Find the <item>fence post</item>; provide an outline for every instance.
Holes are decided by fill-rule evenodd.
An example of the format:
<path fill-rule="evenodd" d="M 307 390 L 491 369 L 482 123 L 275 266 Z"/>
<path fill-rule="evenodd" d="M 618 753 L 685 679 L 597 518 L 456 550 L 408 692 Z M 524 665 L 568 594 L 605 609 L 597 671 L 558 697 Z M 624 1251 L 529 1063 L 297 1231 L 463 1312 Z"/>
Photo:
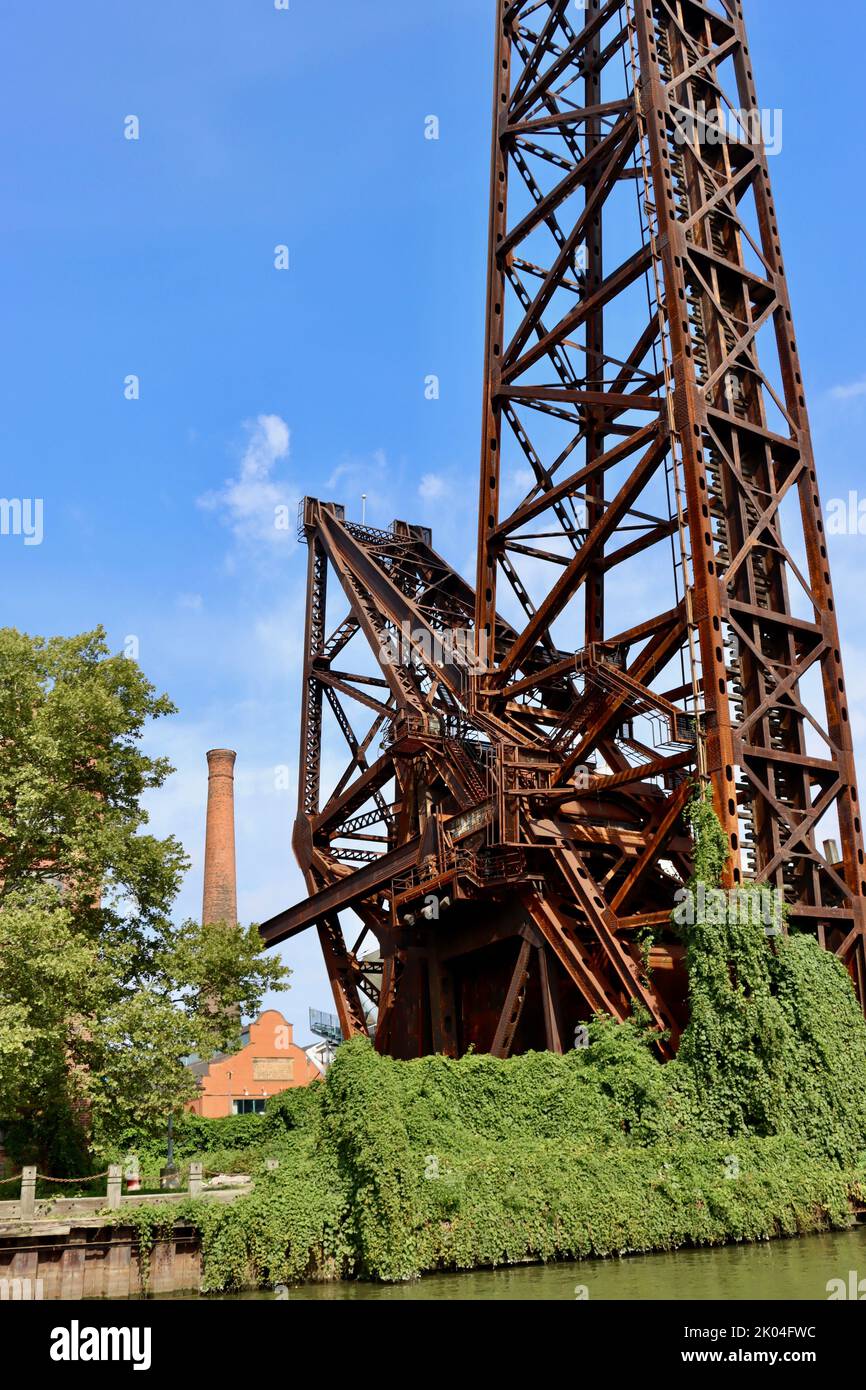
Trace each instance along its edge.
<path fill-rule="evenodd" d="M 203 1163 L 191 1163 L 189 1169 L 189 1191 L 190 1195 L 197 1195 L 201 1192 L 203 1185 Z"/>
<path fill-rule="evenodd" d="M 118 1210 L 121 1205 L 122 1181 L 122 1170 L 121 1165 L 111 1165 L 108 1170 L 107 1187 L 107 1205 L 110 1210 Z"/>
<path fill-rule="evenodd" d="M 21 1220 L 33 1219 L 35 1215 L 35 1203 L 37 1168 L 33 1166 L 26 1166 L 22 1169 L 19 1210 Z"/>

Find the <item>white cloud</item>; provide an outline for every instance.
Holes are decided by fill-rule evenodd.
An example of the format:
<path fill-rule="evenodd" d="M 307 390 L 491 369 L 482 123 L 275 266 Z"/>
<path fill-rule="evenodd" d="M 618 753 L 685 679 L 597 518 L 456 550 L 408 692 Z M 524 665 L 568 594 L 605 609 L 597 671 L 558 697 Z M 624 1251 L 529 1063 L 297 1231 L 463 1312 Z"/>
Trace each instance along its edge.
<path fill-rule="evenodd" d="M 350 482 L 353 488 L 363 486 L 375 486 L 382 483 L 387 477 L 389 470 L 387 456 L 382 448 L 374 450 L 371 455 L 363 457 L 350 456 L 343 459 L 331 473 L 325 486 L 330 491 L 339 488 L 345 480 Z"/>
<path fill-rule="evenodd" d="M 848 400 L 858 398 L 866 395 L 866 378 L 857 382 L 833 387 L 830 392 L 832 398 L 838 400 Z"/>
<path fill-rule="evenodd" d="M 295 540 L 294 514 L 297 504 L 297 493 L 288 483 L 273 476 L 277 463 L 289 457 L 290 428 L 278 414 L 263 415 L 244 425 L 249 435 L 237 478 L 227 480 L 221 490 L 207 493 L 198 499 L 198 505 L 206 510 L 220 513 L 231 529 L 237 541 L 246 546 L 272 545 Z"/>
<path fill-rule="evenodd" d="M 331 473 L 324 485 L 325 490 L 319 494 L 322 498 L 335 501 L 345 506 L 347 520 L 360 521 L 363 513 L 369 525 L 384 527 L 389 525 L 394 515 L 395 500 L 399 494 L 398 479 L 399 470 L 391 463 L 383 450 L 379 448 L 366 455 L 345 455 Z"/>
<path fill-rule="evenodd" d="M 177 604 L 179 608 L 191 611 L 201 611 L 203 607 L 203 598 L 201 594 L 195 593 L 183 593 L 177 596 Z"/>
<path fill-rule="evenodd" d="M 425 501 L 435 500 L 444 497 L 448 491 L 448 487 L 443 477 L 435 473 L 428 473 L 423 475 L 418 487 L 418 495 Z"/>

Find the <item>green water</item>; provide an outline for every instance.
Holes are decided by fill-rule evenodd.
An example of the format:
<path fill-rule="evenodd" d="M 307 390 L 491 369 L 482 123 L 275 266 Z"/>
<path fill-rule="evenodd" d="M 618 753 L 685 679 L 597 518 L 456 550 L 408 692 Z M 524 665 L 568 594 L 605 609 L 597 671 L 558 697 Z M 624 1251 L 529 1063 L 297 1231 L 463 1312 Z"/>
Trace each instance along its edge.
<path fill-rule="evenodd" d="M 686 1300 L 719 1301 L 740 1300 L 797 1301 L 828 1300 L 827 1281 L 841 1278 L 847 1283 L 852 1269 L 866 1282 L 866 1225 L 847 1232 L 754 1244 L 649 1255 L 613 1260 L 594 1260 L 430 1276 L 401 1286 L 352 1283 L 304 1286 L 287 1290 L 288 1300 L 574 1300 L 580 1296 L 592 1300 Z M 239 1298 L 273 1298 L 274 1294 L 261 1291 Z"/>

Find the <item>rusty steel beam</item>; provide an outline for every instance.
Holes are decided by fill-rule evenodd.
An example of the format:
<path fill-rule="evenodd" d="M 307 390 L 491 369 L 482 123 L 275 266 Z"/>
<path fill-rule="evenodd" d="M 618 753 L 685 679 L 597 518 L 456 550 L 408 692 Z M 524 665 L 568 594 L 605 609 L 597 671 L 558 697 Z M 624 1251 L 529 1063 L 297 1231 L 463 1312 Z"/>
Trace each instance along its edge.
<path fill-rule="evenodd" d="M 342 879 L 320 888 L 301 904 L 276 915 L 262 924 L 260 931 L 266 945 L 278 944 L 310 926 L 325 920 L 337 909 L 351 906 L 372 895 L 391 882 L 394 877 L 406 872 L 415 865 L 419 849 L 417 841 L 412 841 L 398 849 L 380 857 Z"/>
<path fill-rule="evenodd" d="M 531 943 L 524 939 L 520 945 L 517 959 L 494 1036 L 490 1049 L 491 1055 L 502 1058 L 508 1057 L 513 1046 L 515 1034 L 522 1014 L 526 996 L 526 988 L 529 977 L 529 959 L 532 948 Z"/>

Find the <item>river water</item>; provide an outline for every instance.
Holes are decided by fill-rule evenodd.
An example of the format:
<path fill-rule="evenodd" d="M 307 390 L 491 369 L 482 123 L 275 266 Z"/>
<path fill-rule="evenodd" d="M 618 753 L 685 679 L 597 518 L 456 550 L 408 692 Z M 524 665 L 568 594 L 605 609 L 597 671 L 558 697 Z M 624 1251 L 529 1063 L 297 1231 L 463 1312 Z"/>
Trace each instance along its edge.
<path fill-rule="evenodd" d="M 507 1300 L 687 1300 L 716 1301 L 743 1300 L 796 1301 L 828 1300 L 828 1281 L 842 1279 L 848 1287 L 852 1270 L 863 1282 L 862 1296 L 866 1300 L 866 1225 L 852 1231 L 761 1243 L 601 1260 L 592 1260 L 428 1276 L 404 1285 L 383 1285 L 352 1282 L 291 1288 L 280 1295 L 291 1300 L 468 1300 L 472 1301 Z M 274 1293 L 259 1291 L 239 1298 L 274 1298 Z"/>

